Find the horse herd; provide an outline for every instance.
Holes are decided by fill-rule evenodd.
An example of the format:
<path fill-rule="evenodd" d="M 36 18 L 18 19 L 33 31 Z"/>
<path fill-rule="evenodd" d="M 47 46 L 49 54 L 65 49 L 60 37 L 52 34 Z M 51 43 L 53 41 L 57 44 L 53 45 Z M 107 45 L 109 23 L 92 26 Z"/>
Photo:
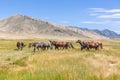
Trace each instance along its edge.
<path fill-rule="evenodd" d="M 43 49 L 41 50 L 54 49 L 52 48 L 57 49 L 63 49 L 74 48 L 73 44 L 71 43 L 73 42 L 67 42 L 63 41 L 65 42 L 61 41 L 53 41 L 49 40 L 48 42 L 36 42 L 30 43 L 28 44 L 28 48 L 34 47 L 34 50 L 32 51 L 36 52 L 36 50 Z M 77 40 L 76 43 L 79 43 L 81 47 L 81 50 L 86 49 L 88 50 L 94 48 L 92 49 L 98 50 L 99 48 L 103 49 L 102 42 L 98 41 L 91 41 L 87 42 L 85 41 Z M 25 46 L 24 42 L 17 42 L 16 47 L 17 45 L 18 50 L 22 50 L 26 45 Z"/>

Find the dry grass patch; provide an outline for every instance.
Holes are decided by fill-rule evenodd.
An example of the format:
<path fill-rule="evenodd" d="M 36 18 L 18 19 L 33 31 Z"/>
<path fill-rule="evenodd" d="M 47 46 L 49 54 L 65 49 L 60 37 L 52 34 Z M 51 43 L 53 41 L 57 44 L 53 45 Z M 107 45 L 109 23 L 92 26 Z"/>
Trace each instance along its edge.
<path fill-rule="evenodd" d="M 118 66 L 120 65 L 120 58 L 118 58 L 114 56 L 108 56 L 104 54 L 95 54 L 95 55 L 90 57 L 86 59 L 87 63 L 89 63 L 90 66 L 92 66 L 90 67 L 94 69 L 94 74 L 96 75 L 100 75 L 98 76 L 102 75 L 106 77 L 113 74 L 119 74 L 120 75 L 119 71 L 120 73 L 120 70 Z"/>

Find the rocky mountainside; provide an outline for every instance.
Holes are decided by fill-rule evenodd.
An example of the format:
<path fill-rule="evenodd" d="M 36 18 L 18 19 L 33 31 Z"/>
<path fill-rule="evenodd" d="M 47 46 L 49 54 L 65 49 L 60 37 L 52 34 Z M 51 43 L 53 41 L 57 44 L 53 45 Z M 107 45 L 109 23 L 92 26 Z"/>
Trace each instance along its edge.
<path fill-rule="evenodd" d="M 67 36 L 71 37 L 72 36 L 81 38 L 85 38 L 100 39 L 106 39 L 106 37 L 99 34 L 93 31 L 83 30 L 79 28 L 76 28 L 68 26 L 60 25 L 49 22 L 34 18 L 18 14 L 17 14 L 15 15 L 14 15 L 2 20 L 0 20 L 0 31 L 4 31 L 2 32 L 6 33 L 4 32 L 8 33 L 28 35 L 32 34 L 33 35 L 45 35 L 60 36 Z"/>
<path fill-rule="evenodd" d="M 120 38 L 120 34 L 117 34 L 116 32 L 106 29 L 101 31 L 99 30 L 94 30 L 95 32 L 101 35 L 111 38 Z"/>

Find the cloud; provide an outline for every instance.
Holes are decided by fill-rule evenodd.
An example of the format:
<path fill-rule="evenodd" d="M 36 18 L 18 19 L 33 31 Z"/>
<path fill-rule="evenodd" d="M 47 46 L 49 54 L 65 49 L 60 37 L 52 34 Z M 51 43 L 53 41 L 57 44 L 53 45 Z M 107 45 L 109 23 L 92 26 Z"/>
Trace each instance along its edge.
<path fill-rule="evenodd" d="M 89 15 L 91 16 L 98 16 L 99 14 L 92 13 L 92 14 Z"/>
<path fill-rule="evenodd" d="M 84 21 L 80 23 L 87 24 L 101 24 L 101 22 L 89 21 Z"/>
<path fill-rule="evenodd" d="M 80 23 L 87 24 L 102 24 L 105 25 L 103 24 L 115 25 L 119 25 L 120 27 L 120 21 L 114 21 L 110 20 L 107 20 L 103 21 L 84 21 Z"/>
<path fill-rule="evenodd" d="M 120 18 L 120 14 L 113 14 L 109 15 L 101 15 L 97 17 L 99 18 Z"/>
<path fill-rule="evenodd" d="M 112 18 L 116 19 L 114 18 L 119 19 L 120 19 L 120 9 L 111 9 L 97 8 L 89 8 L 90 12 L 91 12 L 90 16 L 96 16 L 94 17 L 99 18 L 103 19 L 101 18 L 106 19 L 111 19 L 109 18 L 113 19 Z"/>
<path fill-rule="evenodd" d="M 98 12 L 107 13 L 120 13 L 120 9 L 111 9 L 107 10 L 109 9 L 99 8 L 90 8 L 88 9 L 94 12 Z"/>
<path fill-rule="evenodd" d="M 50 19 L 51 18 L 47 16 L 43 17 L 46 19 Z"/>
<path fill-rule="evenodd" d="M 66 24 L 70 22 L 66 20 L 65 20 L 61 22 L 64 23 Z"/>

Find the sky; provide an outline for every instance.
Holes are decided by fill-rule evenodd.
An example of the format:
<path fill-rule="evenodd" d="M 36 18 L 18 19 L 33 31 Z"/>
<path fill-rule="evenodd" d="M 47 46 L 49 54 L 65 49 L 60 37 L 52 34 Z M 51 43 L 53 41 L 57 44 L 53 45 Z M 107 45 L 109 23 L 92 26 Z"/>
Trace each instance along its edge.
<path fill-rule="evenodd" d="M 19 14 L 29 16 L 43 20 L 51 22 L 58 24 L 60 24 L 77 27 L 83 28 L 96 29 L 102 30 L 104 29 L 108 29 L 116 32 L 120 34 L 120 0 L 0 0 L 0 20 L 6 18 L 15 14 Z"/>

